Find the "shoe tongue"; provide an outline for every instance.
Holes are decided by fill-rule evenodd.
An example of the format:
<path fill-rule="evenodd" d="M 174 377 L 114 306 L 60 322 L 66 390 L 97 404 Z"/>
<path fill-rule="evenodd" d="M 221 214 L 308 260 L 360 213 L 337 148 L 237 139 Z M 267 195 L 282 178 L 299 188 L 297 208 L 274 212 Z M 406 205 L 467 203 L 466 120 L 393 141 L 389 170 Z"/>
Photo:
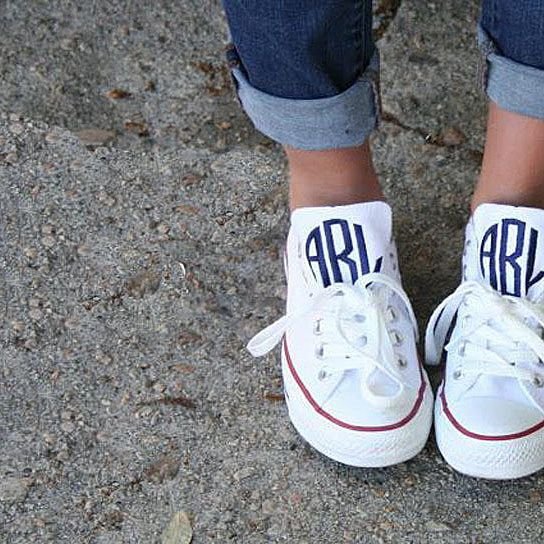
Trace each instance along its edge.
<path fill-rule="evenodd" d="M 381 270 L 385 252 L 391 239 L 392 231 L 392 219 L 391 208 L 384 202 L 377 201 L 343 206 L 301 208 L 294 211 L 291 217 L 291 223 L 299 241 L 301 258 L 306 259 L 316 281 L 324 287 L 341 282 L 353 283 L 364 274 Z"/>
<path fill-rule="evenodd" d="M 531 208 L 491 204 L 482 204 L 475 211 L 472 218 L 472 223 L 478 247 L 479 270 L 485 280 L 495 289 L 504 294 L 522 297 L 526 296 L 534 300 L 539 299 L 544 292 L 544 210 Z"/>

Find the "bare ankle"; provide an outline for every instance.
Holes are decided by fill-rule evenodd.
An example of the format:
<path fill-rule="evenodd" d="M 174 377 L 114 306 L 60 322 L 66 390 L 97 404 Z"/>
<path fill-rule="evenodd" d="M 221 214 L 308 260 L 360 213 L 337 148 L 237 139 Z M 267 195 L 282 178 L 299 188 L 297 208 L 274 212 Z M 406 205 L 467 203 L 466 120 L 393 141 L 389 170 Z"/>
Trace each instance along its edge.
<path fill-rule="evenodd" d="M 290 199 L 291 209 L 310 206 L 327 206 L 344 205 L 368 201 L 385 200 L 374 168 L 369 143 L 357 147 L 315 151 L 306 151 L 289 148 L 285 149 L 289 163 L 290 177 Z"/>
<path fill-rule="evenodd" d="M 490 102 L 486 142 L 481 174 L 471 204 L 472 212 L 482 203 L 491 203 L 544 208 L 544 121 L 524 116 L 504 110 L 495 104 Z"/>

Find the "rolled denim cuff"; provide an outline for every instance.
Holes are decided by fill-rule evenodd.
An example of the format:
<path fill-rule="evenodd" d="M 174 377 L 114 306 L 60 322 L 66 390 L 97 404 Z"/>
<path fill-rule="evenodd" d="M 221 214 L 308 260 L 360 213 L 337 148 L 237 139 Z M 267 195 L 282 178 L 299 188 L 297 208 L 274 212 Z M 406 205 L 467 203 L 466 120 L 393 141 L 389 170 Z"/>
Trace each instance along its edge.
<path fill-rule="evenodd" d="M 320 150 L 355 146 L 363 143 L 377 126 L 380 108 L 379 89 L 379 58 L 377 50 L 369 65 L 357 81 L 345 91 L 335 96 L 317 99 L 289 99 L 270 95 L 252 87 L 240 67 L 233 67 L 232 71 L 236 84 L 239 99 L 245 111 L 259 131 L 279 143 L 303 150 Z"/>
<path fill-rule="evenodd" d="M 478 42 L 483 55 L 482 78 L 483 89 L 491 100 L 505 110 L 535 118 L 544 119 L 544 71 L 512 60 L 500 54 L 499 49 L 487 32 L 479 25 L 478 32 Z"/>

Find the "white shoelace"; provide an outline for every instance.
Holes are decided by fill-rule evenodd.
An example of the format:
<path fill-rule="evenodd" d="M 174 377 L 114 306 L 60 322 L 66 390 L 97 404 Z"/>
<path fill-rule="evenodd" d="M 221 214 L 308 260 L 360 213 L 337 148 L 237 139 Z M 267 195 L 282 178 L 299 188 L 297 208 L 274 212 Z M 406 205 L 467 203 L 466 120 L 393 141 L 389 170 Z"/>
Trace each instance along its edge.
<path fill-rule="evenodd" d="M 318 379 L 322 380 L 332 375 L 350 370 L 362 370 L 362 387 L 367 399 L 382 407 L 393 405 L 402 394 L 405 386 L 401 374 L 408 363 L 395 352 L 395 341 L 388 327 L 397 317 L 394 308 L 387 303 L 391 292 L 395 293 L 405 305 L 417 340 L 417 323 L 408 297 L 397 281 L 381 273 L 370 273 L 363 276 L 353 285 L 345 283 L 333 284 L 314 295 L 311 305 L 302 312 L 287 314 L 254 336 L 246 346 L 253 356 L 263 356 L 279 343 L 292 324 L 301 320 L 307 320 L 316 315 L 320 316 L 314 325 L 330 331 L 332 342 L 323 342 L 317 349 L 316 354 L 323 363 L 318 372 Z M 368 382 L 369 375 L 377 368 L 398 384 L 397 394 L 391 396 L 376 394 Z M 401 343 L 402 339 L 397 338 L 397 342 Z"/>
<path fill-rule="evenodd" d="M 542 306 L 525 298 L 502 295 L 487 285 L 474 281 L 468 281 L 463 283 L 436 308 L 432 315 L 427 328 L 425 341 L 427 364 L 439 364 L 444 349 L 449 352 L 457 348 L 459 356 L 459 366 L 453 374 L 456 380 L 465 374 L 515 378 L 523 382 L 531 382 L 538 387 L 544 387 L 544 341 L 537 331 L 542 331 L 544 326 L 544 312 Z M 454 340 L 444 346 L 451 326 L 462 304 L 464 306 L 463 319 L 456 326 L 461 327 Z"/>

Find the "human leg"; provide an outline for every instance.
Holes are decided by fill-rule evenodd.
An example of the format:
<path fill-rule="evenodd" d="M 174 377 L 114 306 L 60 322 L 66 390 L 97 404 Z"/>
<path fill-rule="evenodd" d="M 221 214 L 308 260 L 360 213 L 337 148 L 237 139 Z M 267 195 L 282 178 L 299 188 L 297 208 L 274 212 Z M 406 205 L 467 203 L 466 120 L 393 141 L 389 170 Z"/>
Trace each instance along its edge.
<path fill-rule="evenodd" d="M 339 461 L 356 466 L 384 466 L 404 461 L 417 453 L 426 442 L 431 422 L 432 392 L 416 353 L 416 322 L 409 302 L 401 286 L 389 207 L 384 201 L 373 168 L 367 139 L 378 121 L 378 57 L 371 38 L 371 0 L 290 0 L 278 2 L 224 0 L 234 45 L 228 53 L 240 101 L 256 128 L 284 146 L 290 166 L 292 214 L 285 259 L 288 282 L 287 315 L 254 337 L 247 346 L 254 355 L 262 355 L 282 341 L 282 367 L 287 404 L 292 422 L 303 437 L 319 451 Z"/>

